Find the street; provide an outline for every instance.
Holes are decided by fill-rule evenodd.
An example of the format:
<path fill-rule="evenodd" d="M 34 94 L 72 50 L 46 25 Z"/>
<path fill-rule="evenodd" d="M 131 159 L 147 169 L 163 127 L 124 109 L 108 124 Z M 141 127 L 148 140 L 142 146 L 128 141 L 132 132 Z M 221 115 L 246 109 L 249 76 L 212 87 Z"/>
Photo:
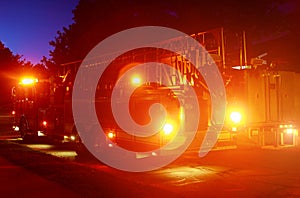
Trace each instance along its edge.
<path fill-rule="evenodd" d="M 124 0 L 30 1 L 1 1 L 0 62 L 0 198 L 141 198 L 256 197 L 300 197 L 300 70 L 298 50 L 300 43 L 300 0 L 237 1 L 163 0 L 154 1 Z"/>
<path fill-rule="evenodd" d="M 72 197 L 119 197 L 197 197 L 201 196 L 212 197 L 300 197 L 300 147 L 294 147 L 266 149 L 256 148 L 242 148 L 213 151 L 203 158 L 199 158 L 196 152 L 188 152 L 169 165 L 161 169 L 148 172 L 138 173 L 133 173 L 125 172 L 114 169 L 94 160 L 86 160 L 76 157 L 75 152 L 65 146 L 48 144 L 47 142 L 26 144 L 19 139 L 17 133 L 10 131 L 7 122 L 10 118 L 5 115 L 1 116 L 0 145 L 0 157 L 21 168 L 28 170 L 33 174 L 55 183 L 56 185 L 68 189 L 63 193 L 58 192 L 57 197 L 67 196 Z M 34 187 L 31 193 L 28 189 L 23 196 L 28 197 L 36 195 Z M 26 188 L 26 184 L 22 187 L 10 187 L 17 191 Z M 5 171 L 5 167 L 0 167 L 0 171 Z M 1 189 L 6 184 L 1 184 L 0 193 Z M 54 197 L 52 192 L 48 197 Z M 2 178 L 1 182 L 8 180 Z M 5 174 L 6 178 L 11 175 Z M 47 189 L 46 185 L 43 189 Z"/>

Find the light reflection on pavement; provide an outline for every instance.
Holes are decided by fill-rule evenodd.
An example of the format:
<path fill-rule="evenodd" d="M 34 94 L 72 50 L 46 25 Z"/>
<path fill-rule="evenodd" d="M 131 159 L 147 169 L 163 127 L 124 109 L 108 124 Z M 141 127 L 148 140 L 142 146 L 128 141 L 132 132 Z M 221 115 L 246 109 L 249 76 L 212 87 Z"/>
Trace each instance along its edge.
<path fill-rule="evenodd" d="M 218 170 L 212 167 L 199 166 L 195 167 L 184 166 L 180 166 L 178 167 L 168 168 L 156 171 L 156 174 L 161 176 L 161 178 L 167 178 L 167 181 L 171 184 L 177 186 L 183 186 L 198 183 L 205 182 L 208 177 L 212 175 L 217 173 Z"/>
<path fill-rule="evenodd" d="M 75 160 L 77 156 L 77 154 L 74 150 L 66 148 L 52 144 L 44 143 L 24 143 L 21 138 L 17 137 L 11 136 L 8 138 L 4 138 L 7 136 L 1 136 L 2 138 L 0 139 L 5 139 L 9 141 L 22 144 L 22 145 L 32 149 L 35 150 L 48 154 L 58 157 L 63 158 L 69 160 Z"/>
<path fill-rule="evenodd" d="M 300 185 L 299 181 L 300 175 L 300 147 L 296 148 L 266 149 L 248 149 L 241 150 L 233 148 L 223 151 L 214 151 L 210 153 L 204 158 L 196 158 L 195 155 L 187 155 L 178 160 L 174 163 L 158 170 L 142 173 L 129 173 L 116 170 L 98 162 L 77 161 L 77 155 L 75 151 L 66 147 L 51 144 L 31 143 L 25 144 L 19 137 L 18 133 L 11 130 L 7 127 L 1 130 L 0 139 L 5 140 L 21 144 L 32 149 L 66 159 L 85 167 L 111 174 L 115 177 L 128 179 L 128 182 L 134 181 L 159 188 L 165 189 L 191 197 L 207 196 L 222 197 L 226 196 L 235 197 L 300 197 Z"/>
<path fill-rule="evenodd" d="M 77 156 L 77 153 L 73 150 L 67 150 L 58 148 L 54 145 L 48 144 L 23 144 L 23 145 L 35 150 L 41 151 L 41 152 L 52 155 L 58 157 L 70 160 L 75 160 Z"/>

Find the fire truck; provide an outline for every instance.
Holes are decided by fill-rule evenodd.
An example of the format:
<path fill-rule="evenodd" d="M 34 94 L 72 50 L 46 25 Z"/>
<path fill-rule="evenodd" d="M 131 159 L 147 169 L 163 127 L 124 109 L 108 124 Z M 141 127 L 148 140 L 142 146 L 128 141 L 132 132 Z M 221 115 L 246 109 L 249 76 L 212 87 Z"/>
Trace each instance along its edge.
<path fill-rule="evenodd" d="M 212 122 L 210 104 L 210 93 L 204 80 L 186 57 L 194 58 L 200 67 L 207 64 L 207 59 L 201 59 L 197 51 L 189 49 L 185 57 L 168 51 L 159 51 L 150 48 L 133 50 L 124 54 L 113 61 L 107 56 L 98 57 L 98 62 L 105 61 L 112 61 L 111 70 L 107 70 L 96 87 L 95 106 L 102 113 L 97 113 L 98 119 L 108 139 L 130 150 L 142 151 L 160 147 L 172 139 L 172 135 L 181 122 L 181 118 L 192 119 L 193 115 L 186 115 L 183 109 L 178 108 L 178 96 L 186 96 L 184 85 L 188 84 L 196 90 L 197 98 L 201 108 L 201 118 L 195 140 L 199 146 Z M 226 90 L 227 104 L 223 129 L 220 131 L 216 147 L 226 145 L 240 145 L 249 144 L 259 146 L 273 145 L 271 146 L 298 145 L 298 129 L 300 114 L 299 110 L 300 100 L 295 84 L 300 75 L 294 72 L 270 69 L 261 57 L 255 57 L 248 62 L 245 32 L 238 36 L 225 35 L 223 27 L 212 30 L 191 35 L 196 40 L 203 45 L 217 65 L 222 75 Z M 30 78 L 21 80 L 19 84 L 13 88 L 12 94 L 15 118 L 14 129 L 19 131 L 22 138 L 32 135 L 39 136 L 45 135 L 67 141 L 80 142 L 72 112 L 72 92 L 77 71 L 82 61 L 62 64 L 57 77 L 45 80 Z M 133 92 L 130 110 L 135 112 L 135 121 L 141 125 L 149 123 L 149 115 L 140 109 L 148 109 L 153 103 L 162 103 L 170 113 L 170 121 L 165 123 L 158 134 L 147 138 L 125 134 L 115 121 L 111 109 L 110 102 L 116 79 L 128 68 L 151 61 L 164 63 L 172 66 L 175 70 L 166 70 L 158 67 L 151 71 L 155 71 L 160 77 L 156 82 L 145 84 Z M 142 78 L 147 78 L 147 71 L 141 71 L 141 73 L 132 75 L 125 86 L 139 86 Z M 120 98 L 119 102 L 122 103 L 122 95 L 129 87 L 120 88 L 117 94 Z M 171 40 L 172 45 L 180 45 L 181 38 Z M 92 71 L 95 64 L 82 65 L 88 70 Z M 83 85 L 81 89 L 90 89 Z"/>
<path fill-rule="evenodd" d="M 29 140 L 36 137 L 46 136 L 54 140 L 57 140 L 65 142 L 71 142 L 76 140 L 76 133 L 69 129 L 69 125 L 66 123 L 73 123 L 70 110 L 67 105 L 71 94 L 69 88 L 64 82 L 64 77 L 60 77 L 48 79 L 38 79 L 33 76 L 28 75 L 21 78 L 17 85 L 12 88 L 12 104 L 13 108 L 12 113 L 14 117 L 13 124 L 13 129 L 20 132 L 20 135 L 23 140 Z"/>
<path fill-rule="evenodd" d="M 297 82 L 300 80 L 300 74 L 295 72 L 273 69 L 238 69 L 237 71 L 233 71 L 232 74 L 239 78 L 237 85 L 230 85 L 227 92 L 235 97 L 231 108 L 239 109 L 239 110 L 243 115 L 243 120 L 237 131 L 240 132 L 240 142 L 237 144 L 250 144 L 264 147 L 273 146 L 271 147 L 290 146 L 294 146 L 298 145 L 298 128 L 300 121 L 300 115 L 299 106 L 300 96 L 298 90 L 299 87 Z M 229 93 L 230 91 L 236 93 Z"/>

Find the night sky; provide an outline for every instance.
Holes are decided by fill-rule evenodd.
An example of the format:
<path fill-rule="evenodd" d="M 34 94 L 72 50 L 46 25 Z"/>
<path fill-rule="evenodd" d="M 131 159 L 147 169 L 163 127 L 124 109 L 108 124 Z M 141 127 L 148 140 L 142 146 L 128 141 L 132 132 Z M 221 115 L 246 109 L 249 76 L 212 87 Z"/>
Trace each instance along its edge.
<path fill-rule="evenodd" d="M 23 58 L 35 64 L 39 62 L 43 56 L 48 57 L 51 46 L 49 45 L 49 41 L 54 40 L 58 30 L 62 30 L 64 26 L 66 27 L 72 23 L 73 23 L 72 17 L 73 17 L 72 11 L 77 5 L 79 0 L 0 0 L 0 40 L 15 54 L 23 55 Z"/>
<path fill-rule="evenodd" d="M 49 44 L 56 36 L 58 31 L 74 22 L 72 19 L 73 16 L 72 11 L 76 6 L 80 0 L 0 0 L 0 40 L 15 54 L 23 55 L 23 59 L 30 61 L 35 64 L 39 62 L 43 56 L 49 57 L 49 52 L 52 48 Z M 214 29 L 217 24 L 211 22 L 211 18 L 203 17 L 199 17 L 194 20 L 187 20 L 181 19 L 183 24 L 188 27 L 203 31 L 203 29 L 199 28 L 208 23 L 212 23 Z M 270 5 L 277 7 L 279 12 L 282 14 L 289 14 L 294 12 L 296 3 L 299 5 L 299 1 L 295 0 L 288 0 L 288 1 L 279 5 L 274 3 Z M 201 11 L 189 4 L 188 9 L 182 9 L 185 17 L 195 18 L 190 14 L 193 10 L 196 13 L 203 12 L 204 17 L 206 12 L 209 16 L 214 14 L 209 10 Z M 254 1 L 249 14 L 255 17 L 257 12 L 256 8 L 259 1 Z M 239 17 L 232 15 L 227 21 L 241 25 L 245 23 L 244 21 L 239 24 Z M 221 6 L 229 6 L 231 7 L 228 1 L 224 1 Z M 252 20 L 256 20 L 259 22 L 264 19 L 249 17 Z M 176 12 L 172 12 L 173 19 L 179 16 Z M 272 19 L 269 23 L 265 23 L 268 24 L 273 24 Z M 239 7 L 233 7 L 233 9 L 239 9 Z M 202 1 L 206 3 L 211 1 Z M 238 5 L 244 5 L 242 2 Z M 295 18 L 294 21 L 298 21 Z"/>

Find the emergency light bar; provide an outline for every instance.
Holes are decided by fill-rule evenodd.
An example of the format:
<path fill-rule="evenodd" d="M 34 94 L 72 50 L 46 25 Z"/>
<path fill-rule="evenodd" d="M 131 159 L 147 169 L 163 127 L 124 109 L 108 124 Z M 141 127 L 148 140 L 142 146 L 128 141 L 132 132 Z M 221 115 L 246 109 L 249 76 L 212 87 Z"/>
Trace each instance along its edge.
<path fill-rule="evenodd" d="M 28 85 L 34 84 L 34 83 L 38 82 L 38 79 L 34 78 L 23 78 L 20 82 L 19 84 Z"/>

